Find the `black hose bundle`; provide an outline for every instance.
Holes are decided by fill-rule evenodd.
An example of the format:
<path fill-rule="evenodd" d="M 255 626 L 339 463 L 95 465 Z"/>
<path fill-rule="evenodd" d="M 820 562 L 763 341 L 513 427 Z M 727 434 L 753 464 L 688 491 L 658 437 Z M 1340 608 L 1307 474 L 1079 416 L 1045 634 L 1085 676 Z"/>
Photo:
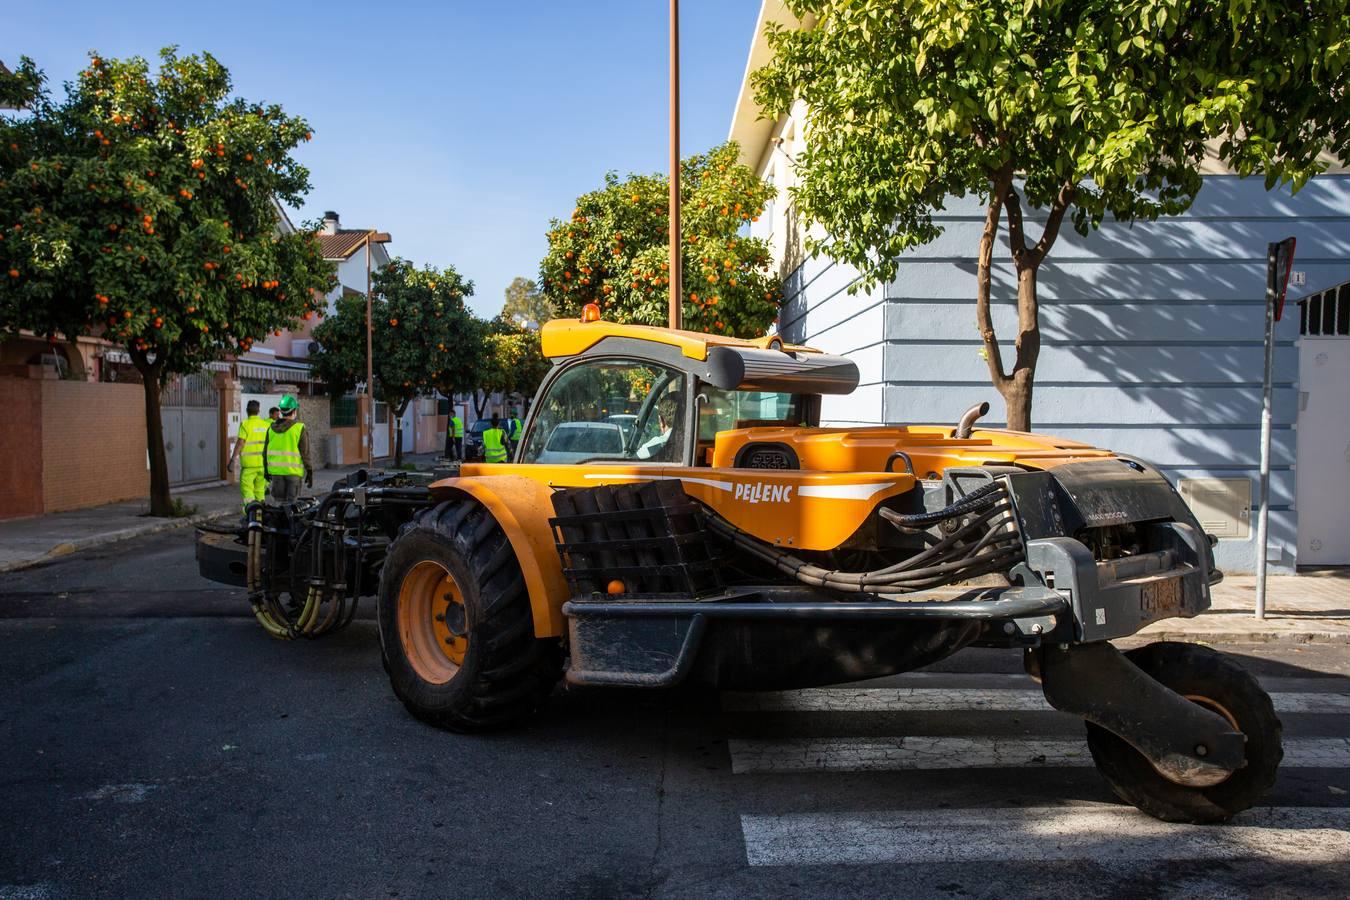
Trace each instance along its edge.
<path fill-rule="evenodd" d="M 995 572 L 1004 572 L 1023 559 L 1022 542 L 1015 525 L 1006 491 L 1000 483 L 994 483 L 974 492 L 943 510 L 907 516 L 883 509 L 881 516 L 902 530 L 959 520 L 943 538 L 930 538 L 931 546 L 900 562 L 869 572 L 848 572 L 825 569 L 758 540 L 717 517 L 708 517 L 709 528 L 737 549 L 808 585 L 843 591 L 882 594 L 902 594 L 953 583 Z"/>
<path fill-rule="evenodd" d="M 302 520 L 303 530 L 290 554 L 290 567 L 285 584 L 289 585 L 290 604 L 283 604 L 280 595 L 263 569 L 264 537 L 284 541 L 288 539 L 285 533 L 266 535 L 261 522 L 252 516 L 246 531 L 248 586 L 254 616 L 269 634 L 283 640 L 291 640 L 301 636 L 313 638 L 345 628 L 354 619 L 359 599 L 348 593 L 342 577 L 345 567 L 342 544 L 343 532 L 340 505 L 334 515 L 329 515 L 334 505 L 331 494 L 320 506 L 315 515 Z M 266 557 L 276 558 L 271 551 Z M 308 544 L 309 553 L 302 552 Z"/>

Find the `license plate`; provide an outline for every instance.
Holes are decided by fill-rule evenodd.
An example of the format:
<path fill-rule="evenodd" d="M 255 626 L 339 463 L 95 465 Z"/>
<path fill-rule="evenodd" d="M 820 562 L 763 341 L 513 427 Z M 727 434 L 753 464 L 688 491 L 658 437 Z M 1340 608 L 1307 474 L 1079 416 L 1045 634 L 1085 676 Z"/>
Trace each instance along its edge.
<path fill-rule="evenodd" d="M 1179 611 L 1183 602 L 1183 589 L 1181 576 L 1149 582 L 1143 586 L 1141 592 L 1141 611 L 1148 617 L 1156 617 Z"/>

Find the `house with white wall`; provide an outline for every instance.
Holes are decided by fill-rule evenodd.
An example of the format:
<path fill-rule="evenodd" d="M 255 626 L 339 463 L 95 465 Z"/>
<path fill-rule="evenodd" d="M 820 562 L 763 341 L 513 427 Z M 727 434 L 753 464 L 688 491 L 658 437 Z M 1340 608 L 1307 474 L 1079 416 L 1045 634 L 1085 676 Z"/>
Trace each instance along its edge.
<path fill-rule="evenodd" d="M 1222 569 L 1235 572 L 1254 570 L 1267 244 L 1292 235 L 1298 239 L 1290 311 L 1276 327 L 1269 560 L 1273 571 L 1293 571 L 1296 566 L 1350 564 L 1350 329 L 1336 312 L 1313 333 L 1295 299 L 1350 282 L 1350 175 L 1337 166 L 1297 192 L 1265 190 L 1261 178 L 1240 178 L 1212 164 L 1195 204 L 1183 215 L 1131 226 L 1108 221 L 1085 238 L 1066 228 L 1039 272 L 1042 342 L 1032 416 L 1035 429 L 1149 459 L 1181 488 L 1207 529 L 1220 537 L 1215 553 Z M 806 258 L 790 192 L 810 112 L 800 103 L 778 119 L 763 118 L 748 77 L 771 58 L 763 30 L 768 22 L 803 28 L 777 0 L 764 0 L 729 130 L 747 164 L 778 188 L 778 195 L 751 232 L 768 240 L 785 286 L 778 328 L 785 338 L 855 359 L 861 372 L 860 388 L 849 397 L 827 399 L 822 415 L 829 424 L 954 422 L 968 406 L 988 400 L 993 410 L 983 424 L 999 425 L 1006 415 L 1000 396 L 990 383 L 975 323 L 976 261 L 983 211 L 974 199 L 953 199 L 936 221 L 945 230 L 939 239 L 905 253 L 895 280 L 850 295 L 859 273 L 824 257 Z M 999 335 L 1016 334 L 1016 282 L 1003 233 L 995 257 L 993 317 Z M 1349 290 L 1331 290 L 1329 303 L 1350 303 Z M 1028 228 L 1034 235 L 1041 225 L 1028 209 Z"/>

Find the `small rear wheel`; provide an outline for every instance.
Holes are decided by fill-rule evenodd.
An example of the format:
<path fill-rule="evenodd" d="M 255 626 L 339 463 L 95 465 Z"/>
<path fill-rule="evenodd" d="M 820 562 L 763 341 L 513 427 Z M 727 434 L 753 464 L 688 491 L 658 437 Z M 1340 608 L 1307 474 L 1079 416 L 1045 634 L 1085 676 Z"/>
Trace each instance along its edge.
<path fill-rule="evenodd" d="M 558 641 L 535 638 L 529 600 L 521 570 L 508 539 L 489 511 L 474 501 L 444 502 L 417 515 L 391 546 L 382 570 L 378 614 L 383 658 L 395 693 L 413 715 L 432 724 L 461 732 L 484 731 L 507 726 L 537 710 L 562 674 Z"/>
<path fill-rule="evenodd" d="M 1218 651 L 1197 645 L 1173 642 L 1159 642 L 1125 653 L 1132 662 L 1161 684 L 1225 718 L 1246 737 L 1244 766 L 1214 785 L 1183 784 L 1166 777 L 1126 741 L 1101 727 L 1087 722 L 1088 744 L 1099 772 L 1122 800 L 1163 821 L 1199 824 L 1221 822 L 1255 804 L 1273 785 L 1282 756 L 1281 725 L 1268 694 L 1247 670 Z"/>

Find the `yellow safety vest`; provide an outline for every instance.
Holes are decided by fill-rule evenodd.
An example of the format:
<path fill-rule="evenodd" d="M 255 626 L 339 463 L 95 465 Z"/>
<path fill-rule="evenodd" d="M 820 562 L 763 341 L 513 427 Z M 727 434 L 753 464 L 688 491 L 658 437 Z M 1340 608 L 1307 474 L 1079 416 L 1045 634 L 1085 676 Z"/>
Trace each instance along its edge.
<path fill-rule="evenodd" d="M 483 432 L 484 454 L 485 461 L 491 463 L 501 463 L 507 461 L 507 452 L 504 445 L 505 434 L 501 428 L 489 428 Z"/>
<path fill-rule="evenodd" d="M 462 438 L 464 435 L 464 428 L 462 418 L 455 414 L 450 421 L 450 426 L 452 430 L 453 437 L 458 438 Z"/>
<path fill-rule="evenodd" d="M 510 437 L 511 441 L 515 442 L 519 442 L 523 428 L 523 421 L 518 418 L 511 418 L 512 431 Z"/>
<path fill-rule="evenodd" d="M 264 464 L 264 446 L 271 421 L 258 416 L 251 416 L 239 423 L 238 440 L 243 444 L 239 457 L 241 469 L 261 468 Z"/>
<path fill-rule="evenodd" d="M 303 423 L 298 422 L 283 432 L 272 430 L 267 434 L 266 463 L 268 475 L 288 475 L 301 476 L 305 475 L 303 462 L 299 449 L 300 439 L 304 428 Z"/>

